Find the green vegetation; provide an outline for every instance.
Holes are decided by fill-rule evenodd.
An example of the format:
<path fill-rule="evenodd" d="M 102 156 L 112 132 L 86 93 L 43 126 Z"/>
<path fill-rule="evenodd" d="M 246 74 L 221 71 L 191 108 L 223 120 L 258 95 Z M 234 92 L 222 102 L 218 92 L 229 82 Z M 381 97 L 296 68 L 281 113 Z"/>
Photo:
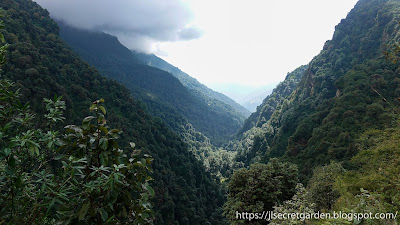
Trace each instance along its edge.
<path fill-rule="evenodd" d="M 271 94 L 264 99 L 262 105 L 258 106 L 256 112 L 252 113 L 249 118 L 247 118 L 242 128 L 239 130 L 238 135 L 242 135 L 253 127 L 260 127 L 270 119 L 272 115 L 285 98 L 292 94 L 292 93 L 296 88 L 304 73 L 309 66 L 301 66 L 292 72 L 287 74 L 285 80 L 278 84 Z"/>
<path fill-rule="evenodd" d="M 282 204 L 274 207 L 274 213 L 285 213 L 289 214 L 296 213 L 294 214 L 300 213 L 304 213 L 304 214 L 308 213 L 310 214 L 315 213 L 315 204 L 309 200 L 309 196 L 307 191 L 300 182 L 296 187 L 296 192 L 291 199 L 286 201 Z M 305 224 L 310 221 L 305 222 L 306 220 L 302 220 L 302 218 L 298 219 L 285 219 L 277 217 L 272 219 L 270 225 L 288 225 Z"/>
<path fill-rule="evenodd" d="M 194 81 L 185 84 L 190 86 L 186 87 L 175 77 L 168 72 L 148 65 L 140 60 L 144 60 L 143 55 L 135 54 L 118 42 L 117 38 L 103 33 L 91 32 L 70 27 L 60 23 L 60 36 L 82 57 L 92 65 L 99 69 L 102 74 L 121 83 L 126 85 L 132 92 L 134 96 L 138 97 L 146 103 L 151 114 L 160 118 L 172 129 L 181 135 L 182 131 L 179 126 L 185 126 L 189 123 L 198 131 L 204 134 L 210 139 L 212 144 L 219 146 L 225 143 L 230 136 L 236 133 L 244 121 L 244 116 L 229 105 L 217 99 L 214 95 L 210 97 L 211 90 L 209 90 Z M 185 80 L 189 80 L 187 74 Z"/>
<path fill-rule="evenodd" d="M 275 130 L 271 124 L 267 123 L 270 119 L 273 113 L 275 113 L 281 110 L 282 104 L 287 104 L 287 99 L 293 92 L 307 68 L 307 66 L 302 66 L 286 76 L 285 80 L 278 85 L 268 97 L 264 99 L 263 103 L 257 107 L 257 111 L 250 116 L 245 122 L 243 126 L 238 132 L 236 140 L 231 141 L 229 148 L 234 149 L 237 153 L 236 160 L 244 163 L 247 165 L 261 160 L 263 152 L 268 148 L 268 142 L 266 137 L 270 138 L 275 134 Z"/>
<path fill-rule="evenodd" d="M 130 88 L 133 94 L 145 102 L 150 113 L 158 117 L 180 136 L 197 158 L 205 166 L 206 170 L 217 176 L 221 180 L 228 178 L 234 170 L 242 167 L 242 163 L 235 162 L 236 152 L 228 151 L 215 147 L 215 144 L 222 144 L 228 136 L 234 134 L 244 118 L 230 106 L 218 100 L 221 96 L 197 82 L 197 81 L 181 71 L 158 58 L 143 54 L 132 52 L 119 43 L 115 37 L 102 33 L 91 32 L 69 27 L 60 22 L 60 36 L 76 50 L 79 54 L 101 70 L 105 75 L 124 83 Z M 177 79 L 161 69 L 172 70 L 177 78 L 184 81 L 185 87 Z M 161 67 L 160 69 L 141 64 L 140 60 L 145 61 L 153 66 Z"/>
<path fill-rule="evenodd" d="M 360 0 L 355 7 L 337 27 L 332 40 L 327 42 L 320 54 L 313 59 L 304 72 L 299 83 L 286 95 L 282 95 L 277 105 L 266 104 L 271 98 L 266 99 L 261 107 L 246 122 L 239 135 L 240 141 L 233 141 L 229 147 L 238 150 L 237 160 L 247 165 L 255 163 L 270 163 L 273 158 L 277 157 L 282 161 L 296 164 L 299 169 L 299 180 L 304 184 L 290 200 L 281 204 L 275 200 L 275 212 L 312 211 L 330 212 L 337 211 L 367 213 L 386 212 L 394 213 L 399 210 L 398 181 L 399 158 L 397 152 L 399 123 L 398 119 L 400 90 L 398 56 L 398 44 L 400 36 L 400 2 L 391 0 Z M 363 220 L 359 221 L 335 220 L 306 221 L 306 224 L 398 224 L 399 217 L 395 220 Z M 274 224 L 304 224 L 300 221 L 284 221 L 276 220 Z M 233 174 L 232 178 L 238 175 L 240 170 Z"/>
<path fill-rule="evenodd" d="M 357 141 L 357 146 L 359 153 L 353 157 L 349 162 L 351 169 L 345 170 L 339 163 L 333 163 L 329 165 L 315 169 L 307 188 L 298 189 L 297 194 L 289 201 L 280 206 L 275 208 L 275 212 L 315 212 L 319 211 L 331 213 L 341 211 L 344 213 L 365 213 L 374 215 L 377 213 L 395 213 L 399 211 L 400 207 L 399 203 L 400 197 L 398 190 L 400 186 L 398 175 L 400 171 L 399 162 L 399 153 L 400 123 L 394 128 L 389 128 L 382 130 L 370 129 L 363 133 Z M 397 224 L 399 220 L 398 214 L 396 220 L 390 218 L 382 219 L 363 219 L 351 221 L 347 219 L 339 219 L 313 220 L 307 221 L 307 224 Z M 276 220 L 277 224 L 303 224 L 299 221 L 284 221 Z"/>
<path fill-rule="evenodd" d="M 293 165 L 286 163 L 280 163 L 277 159 L 273 159 L 267 165 L 263 164 L 252 164 L 249 169 L 244 168 L 237 171 L 232 176 L 228 186 L 229 192 L 227 201 L 225 205 L 225 214 L 231 223 L 232 224 L 246 224 L 249 222 L 245 220 L 238 220 L 236 216 L 238 211 L 239 213 L 246 212 L 256 212 L 271 211 L 275 205 L 289 199 L 294 195 L 296 185 L 298 180 L 297 175 L 297 168 Z M 257 221 L 250 223 L 252 224 L 266 224 L 262 219 Z"/>
<path fill-rule="evenodd" d="M 232 224 L 246 224 L 249 222 L 245 220 L 238 220 L 236 216 L 237 212 L 256 212 L 271 211 L 275 205 L 289 199 L 294 195 L 297 182 L 297 168 L 293 165 L 286 163 L 280 163 L 276 158 L 266 165 L 264 164 L 252 164 L 249 169 L 242 168 L 234 173 L 228 185 L 229 192 L 227 201 L 225 204 L 225 214 L 231 223 Z M 261 220 L 250 223 L 253 224 L 264 224 L 266 221 Z"/>
<path fill-rule="evenodd" d="M 398 191 L 400 187 L 398 176 L 400 169 L 399 165 L 400 153 L 399 143 L 400 127 L 399 125 L 395 128 L 390 128 L 382 130 L 371 129 L 365 132 L 358 141 L 359 153 L 351 159 L 350 163 L 354 169 L 348 171 L 337 178 L 335 183 L 336 187 L 340 192 L 340 197 L 333 208 L 341 208 L 354 209 L 363 212 L 370 212 L 374 213 L 381 212 L 395 212 L 400 210 L 400 196 Z M 379 224 L 386 224 L 384 220 Z"/>
<path fill-rule="evenodd" d="M 283 157 L 288 161 L 295 163 L 299 166 L 300 178 L 303 182 L 307 182 L 311 175 L 314 168 L 328 164 L 332 161 L 347 161 L 358 152 L 354 142 L 368 128 L 383 129 L 394 125 L 393 115 L 394 107 L 398 106 L 396 89 L 398 89 L 398 66 L 386 60 L 382 53 L 386 45 L 393 43 L 399 38 L 398 31 L 399 5 L 398 1 L 361 0 L 341 23 L 337 26 L 333 39 L 327 42 L 320 54 L 312 60 L 293 93 L 282 99 L 272 114 L 267 110 L 260 111 L 254 123 L 253 130 L 243 135 L 242 140 L 234 148 L 239 150 L 237 159 L 246 163 L 261 161 L 266 162 L 272 157 Z"/>
<path fill-rule="evenodd" d="M 341 165 L 337 163 L 330 163 L 332 164 L 322 167 L 318 167 L 313 171 L 313 175 L 309 183 L 308 188 L 309 194 L 312 201 L 315 205 L 315 210 L 327 210 L 331 209 L 336 201 L 340 195 L 339 191 L 333 186 L 338 176 L 343 175 L 345 171 Z"/>
<path fill-rule="evenodd" d="M 32 123 L 36 116 L 29 110 L 29 104 L 22 104 L 19 99 L 20 95 L 19 90 L 13 91 L 14 82 L 2 79 L 0 83 L 0 215 L 0 223 L 15 224 L 53 224 L 57 223 L 80 224 L 106 223 L 111 224 L 125 223 L 138 224 L 151 224 L 154 218 L 150 202 L 150 197 L 154 196 L 154 191 L 149 184 L 151 168 L 150 164 L 152 160 L 148 155 L 142 155 L 138 150 L 133 150 L 129 157 L 120 150 L 117 141 L 121 132 L 116 129 L 109 129 L 105 118 L 106 110 L 101 104 L 104 100 L 95 101 L 89 109 L 96 115 L 87 117 L 83 120 L 82 127 L 71 125 L 66 126 L 67 134 L 63 135 L 52 129 L 58 122 L 64 122 L 63 112 L 66 108 L 65 103 L 59 96 L 53 99 L 45 99 L 47 114 L 43 115 L 47 124 L 45 130 L 35 128 Z M 5 50 L 8 45 L 1 46 L 0 58 L 4 59 Z M 1 41 L 5 42 L 3 34 L 0 33 Z M 0 21 L 1 30 L 4 22 Z"/>
<path fill-rule="evenodd" d="M 107 103 L 108 126 L 117 128 L 122 131 L 119 143 L 121 149 L 130 149 L 129 142 L 134 142 L 138 150 L 153 157 L 151 177 L 155 180 L 149 182 L 155 193 L 152 203 L 154 211 L 154 224 L 225 224 L 222 212 L 224 197 L 222 191 L 215 178 L 208 173 L 201 164 L 189 150 L 189 146 L 176 134 L 170 131 L 160 119 L 153 118 L 147 114 L 143 103 L 132 97 L 130 90 L 121 85 L 102 76 L 93 68 L 79 58 L 58 36 L 59 30 L 57 24 L 49 17 L 48 12 L 35 3 L 29 0 L 6 0 L 0 1 L 4 11 L 4 21 L 6 28 L 3 33 L 5 38 L 9 44 L 6 55 L 6 62 L 3 68 L 2 78 L 10 79 L 14 83 L 14 87 L 20 90 L 20 102 L 29 102 L 31 112 L 37 115 L 32 122 L 32 128 L 46 130 L 46 119 L 44 115 L 49 113 L 42 106 L 43 99 L 53 95 L 62 96 L 66 106 L 64 114 L 65 120 L 63 124 L 80 124 L 82 119 L 86 116 L 87 108 L 94 100 L 104 98 Z M 52 130 L 64 133 L 62 123 L 57 123 L 53 125 Z M 126 152 L 128 156 L 133 152 Z M 80 210 L 83 205 L 75 209 Z"/>
<path fill-rule="evenodd" d="M 299 165 L 299 170 L 305 180 L 315 166 L 328 164 L 331 160 L 346 161 L 356 154 L 355 140 L 368 128 L 374 127 L 378 129 L 393 126 L 393 108 L 397 103 L 395 91 L 398 85 L 395 81 L 397 76 L 397 66 L 383 59 L 382 50 L 384 45 L 397 38 L 398 2 L 394 1 L 360 1 L 343 22 L 337 26 L 333 39 L 325 44 L 324 50 L 310 64 L 310 68 L 303 78 L 299 85 L 297 93 L 289 99 L 289 103 L 282 113 L 276 115 L 271 119 L 271 123 L 280 128 L 273 139 L 274 144 L 269 151 L 270 156 L 285 155 L 291 161 Z M 389 39 L 379 39 L 383 36 Z"/>
<path fill-rule="evenodd" d="M 234 170 L 244 167 L 243 163 L 239 162 L 235 160 L 236 156 L 236 152 L 224 150 L 223 148 L 216 148 L 205 135 L 197 131 L 189 124 L 182 128 L 181 137 L 189 146 L 190 151 L 193 152 L 197 159 L 202 162 L 206 170 L 210 172 L 218 178 L 222 182 L 229 178 L 233 174 Z"/>
<path fill-rule="evenodd" d="M 264 221 L 236 220 L 236 212 L 307 212 L 394 213 L 400 210 L 400 142 L 400 69 L 398 65 L 400 32 L 400 2 L 396 0 L 360 0 L 355 7 L 337 27 L 332 40 L 327 42 L 320 54 L 313 59 L 308 66 L 302 66 L 288 74 L 286 78 L 246 121 L 235 139 L 227 144 L 226 140 L 239 129 L 244 119 L 214 93 L 192 80 L 178 69 L 157 58 L 132 52 L 124 47 L 112 36 L 63 27 L 61 32 L 66 40 L 85 58 L 108 76 L 126 84 L 128 88 L 101 76 L 97 70 L 81 60 L 58 36 L 59 27 L 40 6 L 29 0 L 0 0 L 4 13 L 5 29 L 1 35 L 0 61 L 4 63 L 0 83 L 0 224 L 192 224 L 228 224 L 226 217 L 231 224 L 264 224 Z M 274 219 L 270 224 L 398 224 L 400 219 L 399 215 L 396 220 L 358 220 L 352 221 L 337 219 L 298 221 Z M 214 143 L 227 146 L 227 150 L 215 147 Z M 144 64 L 149 64 L 168 71 L 163 71 Z M 102 104 L 106 98 L 107 112 Z M 91 115 L 86 117 L 88 105 Z M 177 79 L 167 72 L 176 73 Z"/>
<path fill-rule="evenodd" d="M 178 68 L 170 64 L 158 57 L 153 54 L 146 54 L 133 51 L 133 54 L 140 60 L 147 65 L 166 71 L 170 73 L 177 78 L 178 78 L 181 83 L 190 90 L 196 95 L 198 95 L 200 99 L 204 99 L 209 105 L 216 108 L 216 110 L 223 110 L 227 112 L 227 114 L 233 113 L 241 115 L 246 117 L 250 115 L 249 111 L 225 95 L 215 91 L 200 83 L 194 78 L 185 73 Z M 232 108 L 227 107 L 217 101 L 223 102 Z"/>
<path fill-rule="evenodd" d="M 130 158 L 118 147 L 119 130 L 109 128 L 106 123 L 104 106 L 99 104 L 105 100 L 95 101 L 89 109 L 95 114 L 84 119 L 81 127 L 74 125 L 66 126 L 67 134 L 62 135 L 57 131 L 50 129 L 53 125 L 64 120 L 61 113 L 65 108 L 65 104 L 60 97 L 53 100 L 45 99 L 47 114 L 43 115 L 47 120 L 48 129 L 44 130 L 32 128 L 32 121 L 36 115 L 30 112 L 28 104 L 20 104 L 18 91 L 12 91 L 13 83 L 6 80 L 0 80 L 0 91 L 1 106 L 0 125 L 0 154 L 0 222 L 10 224 L 55 224 L 59 223 L 74 224 L 100 224 L 104 223 L 113 224 L 127 223 L 136 224 L 151 224 L 153 220 L 153 213 L 150 202 L 150 197 L 154 195 L 154 191 L 149 185 L 152 159 L 148 155 L 143 155 L 137 150 L 125 151 L 130 153 Z"/>

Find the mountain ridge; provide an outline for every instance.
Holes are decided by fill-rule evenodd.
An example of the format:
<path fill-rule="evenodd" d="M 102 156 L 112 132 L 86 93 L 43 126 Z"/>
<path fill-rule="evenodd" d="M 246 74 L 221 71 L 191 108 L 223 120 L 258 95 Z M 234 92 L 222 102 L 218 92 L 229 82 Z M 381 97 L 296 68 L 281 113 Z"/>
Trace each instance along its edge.
<path fill-rule="evenodd" d="M 244 117 L 239 113 L 232 110 L 230 106 L 218 100 L 213 100 L 198 92 L 184 87 L 180 81 L 173 75 L 163 70 L 140 63 L 131 51 L 118 42 L 118 40 L 110 35 L 97 32 L 90 32 L 70 27 L 60 23 L 60 36 L 69 44 L 85 59 L 90 63 L 98 68 L 106 76 L 123 83 L 128 86 L 134 94 L 148 104 L 148 108 L 153 115 L 164 119 L 169 126 L 177 131 L 177 124 L 186 125 L 185 119 L 199 131 L 205 134 L 214 144 L 219 145 L 235 133 L 244 121 Z M 118 46 L 118 48 L 113 47 L 99 48 L 99 46 Z M 172 116 L 165 116 L 166 113 Z"/>
<path fill-rule="evenodd" d="M 277 200 L 274 213 L 294 213 L 305 210 L 311 213 L 324 211 L 331 214 L 338 211 L 375 213 L 399 211 L 399 149 L 398 138 L 400 134 L 400 63 L 400 0 L 360 0 L 342 21 L 336 27 L 332 40 L 326 42 L 322 50 L 302 71 L 300 80 L 275 104 L 267 104 L 273 97 L 266 98 L 255 114 L 248 119 L 237 139 L 230 142 L 230 147 L 238 152 L 236 160 L 250 166 L 233 173 L 229 186 L 229 192 L 224 211 L 231 223 L 236 224 L 235 211 L 242 209 L 253 209 L 270 210 L 266 196 L 269 190 L 249 194 L 249 190 L 256 190 L 269 185 L 259 183 L 276 178 L 269 176 L 265 178 L 250 178 L 254 170 L 281 162 L 295 164 L 298 170 L 292 175 L 298 179 L 297 192 L 289 201 Z M 395 216 L 378 221 L 364 218 L 353 222 L 363 224 L 398 224 L 399 218 Z M 342 218 L 333 218 L 324 220 L 308 220 L 306 224 L 347 224 L 349 220 Z M 273 225 L 287 223 L 287 220 L 272 220 Z M 286 177 L 281 173 L 278 178 Z"/>
<path fill-rule="evenodd" d="M 232 99 L 225 95 L 219 92 L 215 91 L 201 83 L 186 73 L 182 71 L 177 67 L 170 64 L 161 58 L 153 54 L 149 54 L 141 53 L 136 51 L 132 51 L 137 58 L 141 60 L 144 64 L 161 69 L 170 73 L 179 79 L 183 85 L 190 89 L 194 90 L 202 94 L 211 98 L 214 98 L 225 103 L 229 105 L 234 109 L 241 113 L 246 117 L 250 115 L 250 112 L 241 105 L 236 102 Z"/>
<path fill-rule="evenodd" d="M 154 158 L 153 165 L 152 183 L 156 196 L 153 201 L 155 212 L 156 224 L 203 224 L 207 223 L 218 224 L 224 224 L 224 220 L 219 211 L 224 200 L 222 192 L 215 180 L 189 150 L 187 145 L 159 119 L 153 117 L 148 114 L 142 104 L 131 93 L 126 87 L 101 75 L 96 69 L 84 61 L 58 36 L 59 26 L 49 17 L 49 13 L 34 2 L 29 0 L 0 0 L 4 13 L 3 19 L 6 27 L 3 33 L 8 43 L 7 61 L 3 68 L 2 78 L 6 78 L 12 80 L 20 91 L 23 102 L 30 102 L 32 111 L 39 115 L 35 120 L 36 125 L 40 127 L 45 113 L 43 109 L 43 99 L 56 95 L 61 96 L 66 103 L 67 109 L 64 115 L 67 119 L 65 123 L 79 124 L 86 115 L 88 108 L 94 100 L 104 98 L 107 106 L 107 123 L 122 130 L 121 139 L 121 150 L 128 146 L 129 141 L 134 142 L 137 148 L 149 154 Z"/>
<path fill-rule="evenodd" d="M 253 158 L 258 154 L 258 160 L 266 162 L 273 157 L 282 157 L 299 165 L 301 177 L 306 181 L 315 166 L 327 164 L 331 160 L 345 161 L 351 158 L 357 151 L 353 143 L 366 128 L 372 126 L 390 126 L 387 118 L 390 108 L 374 90 L 391 99 L 391 104 L 395 104 L 395 92 L 390 92 L 390 88 L 396 90 L 396 86 L 392 87 L 390 80 L 394 79 L 396 69 L 384 57 L 383 52 L 388 44 L 399 38 L 397 21 L 400 16 L 398 5 L 398 1 L 380 0 L 360 0 L 347 16 L 337 25 L 332 40 L 326 42 L 322 51 L 310 63 L 303 76 L 291 95 L 287 96 L 284 100 L 270 116 L 262 116 L 262 112 L 253 116 L 253 121 L 264 121 L 258 124 L 267 131 L 256 137 L 251 145 Z M 379 110 L 384 116 L 370 121 L 366 118 L 372 119 L 367 115 L 373 110 Z M 357 125 L 351 125 L 349 121 L 355 121 Z M 243 149 L 241 151 L 246 154 L 247 150 Z M 353 105 L 346 103 L 351 101 Z"/>

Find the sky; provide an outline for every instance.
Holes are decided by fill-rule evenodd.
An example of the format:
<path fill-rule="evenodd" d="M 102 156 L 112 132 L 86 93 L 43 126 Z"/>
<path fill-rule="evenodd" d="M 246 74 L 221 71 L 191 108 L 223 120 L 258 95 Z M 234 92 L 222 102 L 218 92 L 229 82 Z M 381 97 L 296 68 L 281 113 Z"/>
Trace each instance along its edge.
<path fill-rule="evenodd" d="M 216 90 L 229 95 L 236 93 L 245 95 L 258 89 L 272 86 L 284 80 L 287 73 L 302 65 L 307 64 L 321 51 L 325 42 L 331 39 L 336 25 L 341 21 L 354 6 L 358 0 L 194 0 L 53 0 L 36 0 L 40 5 L 48 10 L 53 18 L 61 19 L 68 24 L 80 28 L 101 31 L 117 36 L 120 42 L 129 48 L 148 53 L 153 53 L 182 70 L 206 85 Z"/>

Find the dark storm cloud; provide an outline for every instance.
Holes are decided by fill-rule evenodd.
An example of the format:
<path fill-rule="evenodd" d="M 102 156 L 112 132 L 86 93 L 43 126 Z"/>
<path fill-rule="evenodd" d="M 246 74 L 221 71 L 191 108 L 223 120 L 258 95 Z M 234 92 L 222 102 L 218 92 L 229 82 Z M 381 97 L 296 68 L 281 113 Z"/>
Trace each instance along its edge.
<path fill-rule="evenodd" d="M 199 38 L 202 33 L 197 28 L 188 26 L 192 19 L 192 15 L 187 5 L 180 0 L 80 0 L 36 0 L 39 4 L 50 12 L 51 16 L 75 27 L 106 32 L 117 36 L 123 44 L 130 48 L 147 52 L 154 42 L 163 41 L 170 41 L 189 40 Z"/>

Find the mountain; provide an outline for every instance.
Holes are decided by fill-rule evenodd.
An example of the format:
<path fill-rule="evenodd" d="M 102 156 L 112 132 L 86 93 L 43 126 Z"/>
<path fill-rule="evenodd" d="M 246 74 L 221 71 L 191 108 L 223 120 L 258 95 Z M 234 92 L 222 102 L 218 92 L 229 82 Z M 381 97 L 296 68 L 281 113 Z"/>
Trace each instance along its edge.
<path fill-rule="evenodd" d="M 399 138 L 400 132 L 399 114 L 400 100 L 400 26 L 400 0 L 360 0 L 346 17 L 336 27 L 332 40 L 326 42 L 321 52 L 306 66 L 302 66 L 292 73 L 263 102 L 245 123 L 239 134 L 238 140 L 230 142 L 230 147 L 238 152 L 236 160 L 250 166 L 249 169 L 241 169 L 234 173 L 228 186 L 229 190 L 225 211 L 231 223 L 236 224 L 234 210 L 245 208 L 256 208 L 260 211 L 269 209 L 265 204 L 273 197 L 264 198 L 273 191 L 253 192 L 249 195 L 250 190 L 259 190 L 260 183 L 264 189 L 272 180 L 279 178 L 287 179 L 293 176 L 282 173 L 275 177 L 261 174 L 267 170 L 267 166 L 274 167 L 278 161 L 297 165 L 299 180 L 302 184 L 298 184 L 296 192 L 290 200 L 285 202 L 276 200 L 274 213 L 294 213 L 304 210 L 311 213 L 323 211 L 332 214 L 337 211 L 370 213 L 377 216 L 381 212 L 396 212 L 400 210 L 399 180 L 400 162 Z M 379 221 L 372 218 L 358 218 L 349 223 L 370 224 L 398 224 L 400 220 L 394 213 Z M 306 224 L 345 224 L 350 222 L 346 219 L 338 218 L 321 220 L 307 220 Z M 292 223 L 291 221 L 273 220 L 274 224 Z M 259 174 L 256 179 L 251 178 L 253 170 Z M 285 92 L 284 83 L 290 84 Z M 250 199 L 245 202 L 238 199 Z"/>
<path fill-rule="evenodd" d="M 296 88 L 308 66 L 301 66 L 292 72 L 287 74 L 286 78 L 273 90 L 271 94 L 264 99 L 261 105 L 257 107 L 257 111 L 251 114 L 249 118 L 247 118 L 242 128 L 238 131 L 237 136 L 238 140 L 234 141 L 230 143 L 237 152 L 237 160 L 243 162 L 248 165 L 255 161 L 259 161 L 262 156 L 261 149 L 265 149 L 269 147 L 266 137 L 271 138 L 271 132 L 273 135 L 273 128 L 267 123 L 271 118 L 274 112 L 278 110 L 284 102 L 293 92 Z"/>
<path fill-rule="evenodd" d="M 250 112 L 245 108 L 227 96 L 221 93 L 215 91 L 202 84 L 192 77 L 182 71 L 178 68 L 168 63 L 162 59 L 153 54 L 147 54 L 134 51 L 133 52 L 134 55 L 145 64 L 154 67 L 161 69 L 170 73 L 180 80 L 183 85 L 189 89 L 194 91 L 194 92 L 199 94 L 201 97 L 206 98 L 206 101 L 211 105 L 213 101 L 218 100 L 232 107 L 233 112 L 235 110 L 246 117 L 250 115 Z"/>
<path fill-rule="evenodd" d="M 301 66 L 292 72 L 287 74 L 286 79 L 279 84 L 273 89 L 272 93 L 263 100 L 261 105 L 257 106 L 256 112 L 252 113 L 246 120 L 243 126 L 239 131 L 238 134 L 241 135 L 253 127 L 260 127 L 267 121 L 268 121 L 276 109 L 281 103 L 281 101 L 288 97 L 295 89 L 301 78 L 308 66 Z"/>
<path fill-rule="evenodd" d="M 298 165 L 300 174 L 303 181 L 307 181 L 311 175 L 314 168 L 321 165 L 325 165 L 332 161 L 347 162 L 359 151 L 357 141 L 363 133 L 369 129 L 382 129 L 397 125 L 394 121 L 394 108 L 398 106 L 398 66 L 385 58 L 384 51 L 389 51 L 399 38 L 399 1 L 383 0 L 360 0 L 349 14 L 336 27 L 332 40 L 326 42 L 321 53 L 312 60 L 294 91 L 288 96 L 283 96 L 275 110 L 271 110 L 270 106 L 264 104 L 245 123 L 242 133 L 252 127 L 262 127 L 263 131 L 248 142 L 252 153 L 245 149 L 239 148 L 240 156 L 251 155 L 250 159 L 246 157 L 239 158 L 248 162 L 256 159 L 266 162 L 272 157 L 282 157 Z M 269 101 L 268 97 L 264 103 Z"/>
<path fill-rule="evenodd" d="M 237 101 L 247 109 L 251 112 L 255 112 L 257 108 L 262 102 L 266 96 L 270 95 L 272 92 L 272 88 L 266 87 L 264 87 L 259 89 L 245 95 L 239 98 Z"/>
<path fill-rule="evenodd" d="M 104 33 L 91 32 L 70 27 L 60 22 L 60 36 L 64 40 L 82 57 L 92 65 L 99 69 L 102 74 L 110 78 L 118 81 L 126 85 L 132 92 L 136 96 L 141 99 L 146 103 L 151 114 L 160 118 L 168 124 L 174 131 L 181 132 L 179 127 L 186 126 L 188 122 L 197 130 L 207 136 L 213 144 L 220 145 L 223 143 L 240 128 L 244 120 L 244 116 L 230 106 L 216 99 L 203 94 L 195 89 L 186 88 L 179 80 L 168 72 L 143 64 L 139 58 L 128 49 L 118 42 L 117 38 Z M 186 79 L 190 80 L 194 78 L 186 76 Z M 208 90 L 204 86 L 203 89 Z"/>
<path fill-rule="evenodd" d="M 154 160 L 152 164 L 154 172 L 151 176 L 155 180 L 151 183 L 156 193 L 153 201 L 156 218 L 155 224 L 224 224 L 224 220 L 220 212 L 224 197 L 221 189 L 215 180 L 189 150 L 189 146 L 175 133 L 170 130 L 162 121 L 149 115 L 141 102 L 131 95 L 132 87 L 128 88 L 110 79 L 103 76 L 94 68 L 80 58 L 59 36 L 59 27 L 49 16 L 48 12 L 35 3 L 29 0 L 1 0 L 0 4 L 3 9 L 3 19 L 6 27 L 3 33 L 8 44 L 6 64 L 2 68 L 2 79 L 6 78 L 12 80 L 22 96 L 22 102 L 29 102 L 32 110 L 38 115 L 34 125 L 41 127 L 45 112 L 42 99 L 61 95 L 66 102 L 67 109 L 64 115 L 68 124 L 79 124 L 87 114 L 89 105 L 96 99 L 104 98 L 107 108 L 107 123 L 123 131 L 121 138 L 121 143 L 126 143 L 120 149 L 125 149 L 130 141 L 135 142 L 137 149 L 141 149 L 152 156 Z M 162 80 L 165 72 L 149 67 L 143 67 L 143 75 L 154 71 Z M 179 81 L 174 78 L 173 82 L 179 86 Z M 118 46 L 112 46 L 113 51 Z"/>
<path fill-rule="evenodd" d="M 250 85 L 242 84 L 232 84 L 226 83 L 228 84 L 213 84 L 212 88 L 219 90 L 240 104 L 252 113 L 256 111 L 257 106 L 261 104 L 264 98 L 271 94 L 273 89 L 277 84 L 270 84 L 259 87 Z"/>

